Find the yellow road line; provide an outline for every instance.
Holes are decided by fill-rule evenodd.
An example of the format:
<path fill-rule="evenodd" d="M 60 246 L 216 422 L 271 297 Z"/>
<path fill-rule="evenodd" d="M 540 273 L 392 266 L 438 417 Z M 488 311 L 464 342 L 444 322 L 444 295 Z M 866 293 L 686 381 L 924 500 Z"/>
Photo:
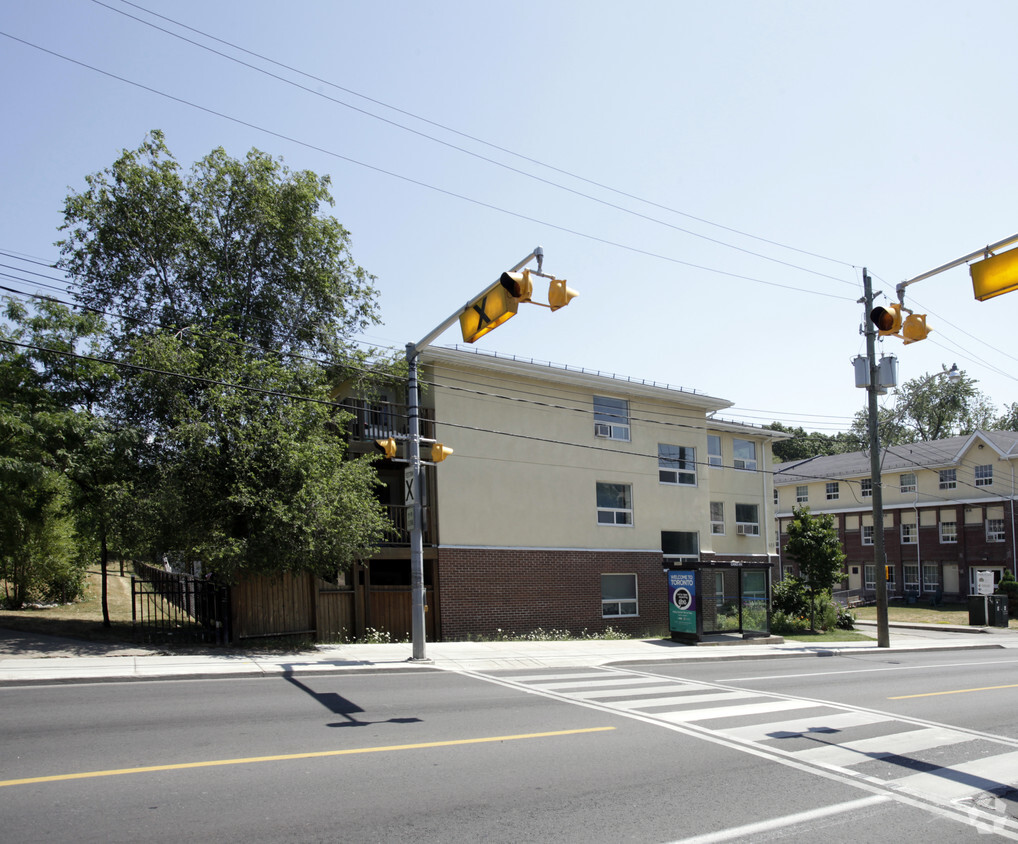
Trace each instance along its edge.
<path fill-rule="evenodd" d="M 1001 689 L 1014 688 L 1018 688 L 1018 684 L 1011 684 L 1007 685 L 1003 685 L 956 690 L 908 695 L 892 697 L 887 698 L 890 700 L 897 700 L 924 697 L 945 695 Z"/>
<path fill-rule="evenodd" d="M 422 743 L 300 753 L 183 763 L 44 776 L 0 781 L 0 787 L 155 772 L 278 761 L 296 760 L 358 754 L 445 747 L 474 744 L 563 736 L 614 730 L 611 726 L 534 733 L 430 742 Z"/>

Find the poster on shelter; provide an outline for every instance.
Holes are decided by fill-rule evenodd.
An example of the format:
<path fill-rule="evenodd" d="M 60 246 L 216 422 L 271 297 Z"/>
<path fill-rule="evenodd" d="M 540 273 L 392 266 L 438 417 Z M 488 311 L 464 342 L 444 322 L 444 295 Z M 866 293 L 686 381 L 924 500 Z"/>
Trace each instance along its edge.
<path fill-rule="evenodd" d="M 695 591 L 696 571 L 668 571 L 669 604 L 669 627 L 672 632 L 697 633 Z"/>

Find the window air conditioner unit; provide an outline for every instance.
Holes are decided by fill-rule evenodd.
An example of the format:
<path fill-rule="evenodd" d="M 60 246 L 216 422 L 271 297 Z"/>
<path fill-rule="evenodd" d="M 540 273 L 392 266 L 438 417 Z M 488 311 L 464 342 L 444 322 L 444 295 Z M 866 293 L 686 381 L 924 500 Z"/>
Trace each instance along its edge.
<path fill-rule="evenodd" d="M 745 469 L 746 467 L 745 460 L 736 458 L 733 461 L 733 465 L 735 469 Z"/>
<path fill-rule="evenodd" d="M 758 535 L 758 528 L 756 525 L 748 524 L 738 524 L 736 527 L 736 531 L 738 535 L 750 536 L 754 536 Z"/>
<path fill-rule="evenodd" d="M 610 438 L 611 436 L 611 425 L 606 423 L 595 422 L 595 436 L 599 437 Z"/>

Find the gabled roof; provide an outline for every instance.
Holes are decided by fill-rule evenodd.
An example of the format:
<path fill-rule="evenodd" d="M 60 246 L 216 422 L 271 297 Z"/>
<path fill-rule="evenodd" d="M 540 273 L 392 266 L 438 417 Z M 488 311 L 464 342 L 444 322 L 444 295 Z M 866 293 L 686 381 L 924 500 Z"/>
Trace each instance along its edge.
<path fill-rule="evenodd" d="M 906 472 L 918 469 L 937 469 L 957 465 L 969 450 L 979 444 L 985 444 L 994 450 L 996 458 L 1011 459 L 1018 458 L 1018 432 L 1000 431 L 977 431 L 972 434 L 933 441 L 884 448 L 881 466 L 882 472 Z M 868 450 L 776 464 L 773 468 L 775 486 L 814 481 L 870 477 L 870 458 Z"/>

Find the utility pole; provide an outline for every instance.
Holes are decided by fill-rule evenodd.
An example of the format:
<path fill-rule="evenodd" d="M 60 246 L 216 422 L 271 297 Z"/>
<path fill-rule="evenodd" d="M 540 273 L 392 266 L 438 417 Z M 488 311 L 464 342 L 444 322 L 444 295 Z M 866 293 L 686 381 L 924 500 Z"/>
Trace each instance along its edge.
<path fill-rule="evenodd" d="M 865 267 L 863 271 L 865 316 L 864 320 L 869 378 L 867 387 L 868 407 L 868 426 L 871 472 L 873 530 L 877 618 L 877 647 L 889 648 L 888 607 L 881 476 L 881 464 L 878 422 L 878 368 L 876 360 L 876 328 L 870 316 L 873 310 L 873 300 L 872 281 Z"/>

